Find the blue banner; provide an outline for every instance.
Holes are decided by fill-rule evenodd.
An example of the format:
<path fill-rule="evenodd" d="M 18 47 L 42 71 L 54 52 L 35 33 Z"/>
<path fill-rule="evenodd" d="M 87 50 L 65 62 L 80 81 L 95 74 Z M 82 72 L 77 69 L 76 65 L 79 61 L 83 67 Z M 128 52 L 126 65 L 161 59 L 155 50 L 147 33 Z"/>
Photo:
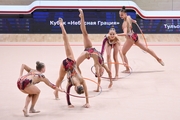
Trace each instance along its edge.
<path fill-rule="evenodd" d="M 81 33 L 80 28 L 80 21 L 79 14 L 78 10 L 37 10 L 27 17 L 26 15 L 13 16 L 15 15 L 0 15 L 0 33 L 41 33 L 56 34 L 61 32 L 59 25 L 58 19 L 59 17 L 63 18 L 65 27 L 67 31 L 67 33 L 74 34 L 79 34 Z M 117 33 L 119 33 L 123 32 L 122 29 L 122 25 L 123 21 L 119 16 L 119 10 L 84 10 L 85 19 L 88 33 L 93 34 L 106 34 L 111 26 L 113 25 L 116 29 Z M 157 34 L 164 33 L 179 33 L 180 31 L 180 20 L 147 20 L 139 18 L 134 11 L 130 11 L 126 13 L 131 16 L 134 19 L 136 19 L 139 25 L 144 33 L 153 33 Z M 133 26 L 133 30 L 138 33 L 140 32 L 137 28 L 137 27 L 134 23 Z"/>

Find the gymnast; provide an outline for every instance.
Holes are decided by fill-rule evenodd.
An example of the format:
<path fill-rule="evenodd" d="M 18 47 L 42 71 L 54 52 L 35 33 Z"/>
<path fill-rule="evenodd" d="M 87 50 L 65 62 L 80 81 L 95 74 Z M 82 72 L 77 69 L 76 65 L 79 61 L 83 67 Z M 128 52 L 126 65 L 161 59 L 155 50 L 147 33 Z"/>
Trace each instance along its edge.
<path fill-rule="evenodd" d="M 105 34 L 105 37 L 103 41 L 101 52 L 102 56 L 103 55 L 106 48 L 107 58 L 107 62 L 109 70 L 111 71 L 111 62 L 112 64 L 111 57 L 111 50 L 114 49 L 113 54 L 113 56 L 115 64 L 115 79 L 117 79 L 119 75 L 118 76 L 119 72 L 119 68 L 118 53 L 119 53 L 121 58 L 124 65 L 125 67 L 126 65 L 126 63 L 125 63 L 123 55 L 121 49 L 121 45 L 120 40 L 119 40 L 115 29 L 114 26 L 111 26 L 110 30 L 109 28 L 109 32 L 106 36 Z"/>
<path fill-rule="evenodd" d="M 38 113 L 41 111 L 36 111 L 34 108 L 35 105 L 38 99 L 40 92 L 39 88 L 36 86 L 34 85 L 40 82 L 44 82 L 47 85 L 53 89 L 56 89 L 58 91 L 62 91 L 59 89 L 46 78 L 43 74 L 45 71 L 45 67 L 44 63 L 38 62 L 36 62 L 36 70 L 31 69 L 31 68 L 24 64 L 22 64 L 20 72 L 20 76 L 17 82 L 17 86 L 19 89 L 21 91 L 26 94 L 28 94 L 26 98 L 25 105 L 23 111 L 25 117 L 27 117 L 29 116 L 27 112 L 28 106 L 31 100 L 31 103 L 32 101 L 31 106 L 29 110 L 29 113 Z M 25 75 L 23 75 L 23 71 L 26 70 L 28 73 Z"/>
<path fill-rule="evenodd" d="M 74 107 L 71 103 L 70 101 L 70 97 L 69 92 L 70 94 L 70 88 L 73 86 L 75 86 L 75 92 L 76 90 L 77 94 L 81 94 L 85 93 L 86 99 L 86 104 L 84 106 L 85 108 L 89 108 L 90 107 L 88 97 L 88 93 L 86 83 L 83 79 L 83 78 L 80 73 L 78 69 L 77 70 L 76 62 L 74 57 L 73 52 L 71 48 L 69 43 L 67 34 L 63 24 L 63 19 L 61 18 L 59 18 L 60 27 L 62 31 L 63 41 L 64 39 L 64 45 L 67 59 L 66 57 L 65 61 L 64 59 L 60 67 L 59 76 L 58 80 L 57 78 L 56 86 L 59 87 L 61 85 L 65 75 L 67 74 L 68 81 L 67 88 L 67 92 L 66 96 L 67 102 L 69 108 L 73 108 Z M 55 98 L 57 99 L 59 98 L 57 89 L 54 93 L 55 94 Z"/>
<path fill-rule="evenodd" d="M 125 36 L 126 38 L 126 40 L 123 46 L 122 51 L 124 58 L 126 63 L 128 64 L 128 60 L 126 56 L 126 54 L 130 48 L 131 48 L 133 44 L 137 45 L 138 47 L 147 52 L 151 55 L 163 66 L 164 66 L 164 62 L 153 52 L 155 51 L 152 51 L 152 50 L 148 48 L 139 41 L 138 38 L 137 34 L 133 32 L 135 31 L 132 30 L 132 23 L 136 23 L 135 24 L 137 23 L 135 19 L 134 21 L 131 17 L 132 16 L 127 15 L 126 10 L 124 5 L 123 7 L 119 12 L 120 18 L 124 20 L 123 24 L 122 25 L 123 33 L 117 35 L 120 36 Z M 128 66 L 126 66 L 126 70 L 122 72 L 129 73 L 130 71 L 130 70 Z"/>
<path fill-rule="evenodd" d="M 101 81 L 101 77 L 104 71 L 104 68 L 108 74 L 110 79 L 110 83 L 108 87 L 109 88 L 111 88 L 112 84 L 112 78 L 111 73 L 107 66 L 104 64 L 104 60 L 103 57 L 100 52 L 96 50 L 96 49 L 92 47 L 92 43 L 89 38 L 88 35 L 85 24 L 84 15 L 83 10 L 81 9 L 79 9 L 80 14 L 79 15 L 80 19 L 81 17 L 80 24 L 81 22 L 80 28 L 82 32 L 84 41 L 84 46 L 85 48 L 83 52 L 79 57 L 77 60 L 77 66 L 80 72 L 81 72 L 79 68 L 79 65 L 86 59 L 88 59 L 93 58 L 94 62 L 94 66 L 96 71 L 95 75 L 98 79 L 98 83 L 99 85 L 97 85 L 97 90 L 96 88 L 95 92 L 99 92 L 99 87 Z"/>

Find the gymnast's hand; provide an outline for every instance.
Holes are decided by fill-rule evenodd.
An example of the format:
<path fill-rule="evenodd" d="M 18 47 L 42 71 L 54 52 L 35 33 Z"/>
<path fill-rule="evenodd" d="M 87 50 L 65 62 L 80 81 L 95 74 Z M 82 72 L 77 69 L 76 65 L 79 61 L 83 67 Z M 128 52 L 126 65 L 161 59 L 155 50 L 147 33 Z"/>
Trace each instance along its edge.
<path fill-rule="evenodd" d="M 118 38 L 118 36 L 119 35 L 115 34 L 115 38 Z"/>
<path fill-rule="evenodd" d="M 83 105 L 84 108 L 89 108 L 90 107 L 89 103 L 85 103 L 87 104 Z"/>

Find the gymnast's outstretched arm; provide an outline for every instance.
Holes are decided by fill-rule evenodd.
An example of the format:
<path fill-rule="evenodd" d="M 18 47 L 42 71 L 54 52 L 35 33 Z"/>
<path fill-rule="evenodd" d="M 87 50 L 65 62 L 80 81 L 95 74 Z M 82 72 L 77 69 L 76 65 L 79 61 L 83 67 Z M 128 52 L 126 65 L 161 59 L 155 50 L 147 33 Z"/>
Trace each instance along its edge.
<path fill-rule="evenodd" d="M 55 87 L 57 86 L 53 84 L 43 75 L 44 76 L 40 76 L 40 80 L 45 83 L 45 84 L 53 89 L 57 90 L 58 91 L 64 92 L 64 90 L 62 90 L 57 87 Z"/>

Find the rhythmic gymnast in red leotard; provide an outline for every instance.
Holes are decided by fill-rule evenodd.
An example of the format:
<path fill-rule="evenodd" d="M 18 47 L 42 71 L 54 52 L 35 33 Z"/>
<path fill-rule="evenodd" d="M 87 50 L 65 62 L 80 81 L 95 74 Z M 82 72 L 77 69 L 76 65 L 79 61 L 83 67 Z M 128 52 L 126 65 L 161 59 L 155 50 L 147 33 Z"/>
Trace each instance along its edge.
<path fill-rule="evenodd" d="M 75 107 L 71 104 L 69 95 L 70 91 L 70 88 L 73 86 L 75 86 L 75 91 L 79 94 L 83 94 L 85 91 L 86 100 L 86 104 L 84 106 L 85 108 L 89 108 L 90 107 L 89 103 L 87 87 L 85 82 L 78 69 L 76 65 L 76 63 L 71 47 L 70 47 L 66 31 L 63 24 L 63 21 L 60 17 L 59 21 L 61 30 L 62 30 L 62 35 L 63 37 L 65 50 L 67 58 L 64 60 L 63 61 L 60 67 L 59 76 L 58 81 L 57 79 L 56 85 L 57 87 L 61 87 L 60 86 L 65 75 L 67 74 L 68 79 L 67 90 L 67 96 L 66 94 L 67 99 L 67 103 L 69 108 Z M 56 98 L 57 100 L 58 98 L 58 93 L 57 89 L 54 93 Z"/>
<path fill-rule="evenodd" d="M 126 37 L 126 41 L 123 46 L 122 51 L 124 58 L 126 63 L 128 64 L 128 60 L 126 56 L 126 54 L 130 48 L 131 48 L 133 44 L 137 45 L 138 47 L 147 52 L 151 55 L 163 66 L 164 66 L 164 62 L 153 52 L 155 51 L 153 51 L 142 44 L 138 39 L 138 38 L 137 34 L 133 32 L 132 27 L 132 23 L 136 23 L 136 20 L 134 20 L 129 16 L 127 15 L 125 7 L 124 7 L 120 10 L 119 15 L 120 13 L 120 18 L 124 20 L 123 25 L 122 23 L 122 28 L 124 32 L 125 33 L 118 34 L 118 36 L 124 36 Z M 126 67 L 126 70 L 123 72 L 130 72 L 129 67 Z"/>
<path fill-rule="evenodd" d="M 98 85 L 101 81 L 101 77 L 103 73 L 104 69 L 105 69 L 108 74 L 110 79 L 110 83 L 108 87 L 110 88 L 112 85 L 112 81 L 111 77 L 112 79 L 111 73 L 107 66 L 104 64 L 104 60 L 103 57 L 100 52 L 96 50 L 96 49 L 92 47 L 92 43 L 88 36 L 88 35 L 85 24 L 84 18 L 84 14 L 82 10 L 83 9 L 79 9 L 80 15 L 79 13 L 79 17 L 82 19 L 80 20 L 81 24 L 80 26 L 83 36 L 84 40 L 82 41 L 84 41 L 84 45 L 85 49 L 83 53 L 81 54 L 77 60 L 77 66 L 79 70 L 79 65 L 86 59 L 88 59 L 93 58 L 94 62 L 94 66 L 96 71 L 96 75 L 98 78 Z M 99 92 L 99 84 L 96 89 L 95 92 Z"/>
<path fill-rule="evenodd" d="M 40 82 L 43 82 L 50 87 L 57 90 L 58 91 L 60 91 L 60 89 L 59 89 L 46 78 L 42 73 L 46 72 L 45 71 L 45 65 L 43 63 L 37 62 L 36 63 L 36 70 L 31 69 L 31 68 L 24 64 L 23 63 L 21 68 L 20 75 L 20 76 L 17 82 L 17 86 L 19 89 L 21 91 L 26 94 L 28 94 L 26 98 L 26 100 L 25 105 L 23 110 L 25 118 L 29 116 L 27 112 L 28 106 L 30 102 L 31 101 L 32 101 L 31 106 L 29 112 L 32 113 L 38 113 L 41 111 L 36 111 L 34 108 L 35 105 L 38 99 L 40 92 L 39 88 L 36 86 L 34 85 Z M 25 70 L 29 73 L 25 75 L 23 75 L 23 70 Z"/>
<path fill-rule="evenodd" d="M 113 54 L 114 61 L 115 63 L 119 63 L 118 58 L 118 51 L 119 53 L 121 58 L 124 65 L 126 65 L 125 61 L 124 63 L 124 58 L 122 54 L 121 47 L 121 43 L 119 39 L 118 38 L 115 28 L 112 26 L 110 29 L 108 34 L 106 35 L 104 40 L 103 41 L 101 51 L 102 56 L 106 48 L 107 57 L 107 61 L 108 67 L 110 70 L 111 72 L 111 64 L 112 66 L 111 62 L 112 64 L 111 57 L 111 50 L 114 49 Z M 119 73 L 119 64 L 115 64 L 115 79 L 116 79 L 120 76 L 118 75 Z"/>

